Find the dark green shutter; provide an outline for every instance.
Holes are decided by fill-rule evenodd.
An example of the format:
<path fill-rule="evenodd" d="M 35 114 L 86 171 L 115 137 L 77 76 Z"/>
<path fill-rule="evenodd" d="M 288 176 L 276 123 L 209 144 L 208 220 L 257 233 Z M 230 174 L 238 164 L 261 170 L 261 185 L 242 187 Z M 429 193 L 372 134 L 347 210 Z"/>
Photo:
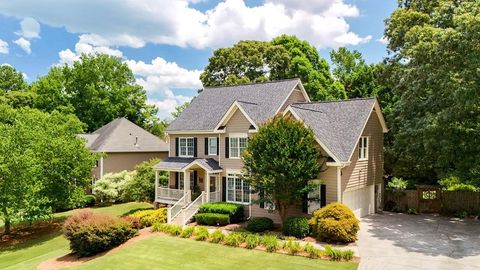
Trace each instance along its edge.
<path fill-rule="evenodd" d="M 217 157 L 219 154 L 219 147 L 220 149 L 219 141 L 219 137 L 217 137 L 216 141 L 217 139 Z"/>
<path fill-rule="evenodd" d="M 209 153 L 208 152 L 209 145 L 208 144 L 208 140 L 209 140 L 207 136 L 204 140 L 204 154 L 206 157 Z"/>
<path fill-rule="evenodd" d="M 178 189 L 179 187 L 179 172 L 175 172 L 175 189 Z"/>
<path fill-rule="evenodd" d="M 265 193 L 263 189 L 261 189 L 259 193 L 260 201 L 260 208 L 264 208 L 265 206 L 264 198 L 265 194 L 264 196 Z"/>
<path fill-rule="evenodd" d="M 175 156 L 179 157 L 177 156 L 179 156 L 179 139 L 177 136 L 175 139 Z"/>
<path fill-rule="evenodd" d="M 229 137 L 225 137 L 225 158 L 229 158 Z"/>
<path fill-rule="evenodd" d="M 320 207 L 322 207 L 326 206 L 326 185 L 324 184 L 323 183 L 320 187 Z"/>
<path fill-rule="evenodd" d="M 198 138 L 194 137 L 194 157 L 197 157 L 197 139 Z"/>
<path fill-rule="evenodd" d="M 222 177 L 222 201 L 224 201 L 225 203 L 226 199 L 226 188 L 227 190 L 226 183 L 226 177 Z"/>

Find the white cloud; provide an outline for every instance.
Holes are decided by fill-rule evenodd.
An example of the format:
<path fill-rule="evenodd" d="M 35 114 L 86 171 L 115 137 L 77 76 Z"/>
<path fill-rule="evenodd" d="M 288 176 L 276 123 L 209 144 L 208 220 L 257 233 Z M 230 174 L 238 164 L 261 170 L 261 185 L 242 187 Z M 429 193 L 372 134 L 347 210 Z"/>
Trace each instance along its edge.
<path fill-rule="evenodd" d="M 81 54 L 92 54 L 99 53 L 106 54 L 122 58 L 124 54 L 119 50 L 115 49 L 105 46 L 97 46 L 93 44 L 87 42 L 92 42 L 92 40 L 82 39 L 80 36 L 80 40 L 76 43 L 75 47 L 75 51 L 68 49 L 63 50 L 59 52 L 59 64 L 66 64 L 71 65 L 75 61 L 79 60 Z"/>
<path fill-rule="evenodd" d="M 31 54 L 31 45 L 30 41 L 22 37 L 21 37 L 13 42 L 18 45 L 21 48 L 28 54 Z"/>
<path fill-rule="evenodd" d="M 189 5 L 200 0 L 127 0 L 123 1 L 109 0 L 98 1 L 90 0 L 50 0 L 48 5 L 40 1 L 17 0 L 15 1 L 0 1 L 0 13 L 20 17 L 34 17 L 41 22 L 52 26 L 65 27 L 68 32 L 83 34 L 80 41 L 96 47 L 123 46 L 138 48 L 143 46 L 147 43 L 162 44 L 199 48 L 229 46 L 241 39 L 268 40 L 283 33 L 295 35 L 312 43 L 319 48 L 353 45 L 368 41 L 370 37 L 362 37 L 350 31 L 345 18 L 359 16 L 359 10 L 355 5 L 345 4 L 345 0 L 325 0 L 321 1 L 301 0 L 268 0 L 255 7 L 247 6 L 243 0 L 224 0 L 205 12 L 198 10 Z"/>
<path fill-rule="evenodd" d="M 20 23 L 21 31 L 16 33 L 16 34 L 27 39 L 39 38 L 40 28 L 40 24 L 34 19 L 30 17 L 25 17 Z"/>
<path fill-rule="evenodd" d="M 9 50 L 8 43 L 1 39 L 0 40 L 0 54 L 8 54 L 9 52 Z"/>
<path fill-rule="evenodd" d="M 388 44 L 389 41 L 387 37 L 383 36 L 381 38 L 377 39 L 377 41 L 383 44 Z"/>

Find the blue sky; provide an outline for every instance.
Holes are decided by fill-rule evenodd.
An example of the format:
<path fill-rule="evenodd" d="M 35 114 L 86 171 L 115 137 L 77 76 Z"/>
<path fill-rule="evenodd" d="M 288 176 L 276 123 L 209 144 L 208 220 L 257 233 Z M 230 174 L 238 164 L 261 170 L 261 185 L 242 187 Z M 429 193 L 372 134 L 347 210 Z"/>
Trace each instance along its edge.
<path fill-rule="evenodd" d="M 386 54 L 385 44 L 381 41 L 385 20 L 397 5 L 395 0 L 225 0 L 105 0 L 101 1 L 87 0 L 50 0 L 48 6 L 41 1 L 16 0 L 12 1 L 0 1 L 0 64 L 9 64 L 25 74 L 29 82 L 47 73 L 51 66 L 75 61 L 81 53 L 102 52 L 121 57 L 132 69 L 138 81 L 147 91 L 149 102 L 158 106 L 160 116 L 167 117 L 174 107 L 191 98 L 201 86 L 198 77 L 215 48 L 231 45 L 242 39 L 268 40 L 282 33 L 294 34 L 316 46 L 322 56 L 328 60 L 330 49 L 343 46 L 360 51 L 369 63 L 381 61 Z"/>

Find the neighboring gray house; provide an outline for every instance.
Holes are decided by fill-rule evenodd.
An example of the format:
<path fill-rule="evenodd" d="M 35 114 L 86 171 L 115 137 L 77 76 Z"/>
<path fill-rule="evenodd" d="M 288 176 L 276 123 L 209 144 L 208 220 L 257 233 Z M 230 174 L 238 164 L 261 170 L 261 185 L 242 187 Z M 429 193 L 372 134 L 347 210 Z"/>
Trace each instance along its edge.
<path fill-rule="evenodd" d="M 133 170 L 135 166 L 145 161 L 155 158 L 163 159 L 168 156 L 169 147 L 167 143 L 125 118 L 118 118 L 107 124 L 90 134 L 80 134 L 78 135 L 86 140 L 86 145 L 94 152 L 105 153 L 105 156 L 100 158 L 92 173 L 94 179 L 98 179 L 107 173 L 119 172 L 125 170 Z"/>
<path fill-rule="evenodd" d="M 263 83 L 205 88 L 166 130 L 170 144 L 169 157 L 155 166 L 156 171 L 167 171 L 171 174 L 168 186 L 157 187 L 156 202 L 173 205 L 168 212 L 169 222 L 182 223 L 196 212 L 199 202 L 191 202 L 191 190 L 198 190 L 202 191 L 199 201 L 225 201 L 248 205 L 248 216 L 268 216 L 276 222 L 281 222 L 273 206 L 252 204 L 258 195 L 250 194 L 248 184 L 242 180 L 242 166 L 241 153 L 247 146 L 248 138 L 256 133 L 260 125 L 277 114 L 291 115 L 312 128 L 317 141 L 328 161 L 318 178 L 324 181 L 315 194 L 310 195 L 319 198 L 319 203 L 311 204 L 307 207 L 291 209 L 290 215 L 298 215 L 307 214 L 331 202 L 339 201 L 348 205 L 359 217 L 375 212 L 381 204 L 382 196 L 383 154 L 383 135 L 387 130 L 378 102 L 375 98 L 358 99 L 318 102 L 311 102 L 299 79 L 287 80 Z"/>

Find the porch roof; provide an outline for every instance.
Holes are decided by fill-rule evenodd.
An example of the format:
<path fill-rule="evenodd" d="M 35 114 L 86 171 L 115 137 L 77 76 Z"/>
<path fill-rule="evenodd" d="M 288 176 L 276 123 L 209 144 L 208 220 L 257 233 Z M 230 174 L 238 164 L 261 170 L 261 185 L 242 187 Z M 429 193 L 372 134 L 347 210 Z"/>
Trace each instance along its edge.
<path fill-rule="evenodd" d="M 197 165 L 210 172 L 218 172 L 223 170 L 219 165 L 217 161 L 211 158 L 206 159 L 200 158 L 196 158 L 174 157 L 169 157 L 156 164 L 154 167 L 155 170 L 176 171 L 181 171 L 187 169 L 193 165 Z"/>

